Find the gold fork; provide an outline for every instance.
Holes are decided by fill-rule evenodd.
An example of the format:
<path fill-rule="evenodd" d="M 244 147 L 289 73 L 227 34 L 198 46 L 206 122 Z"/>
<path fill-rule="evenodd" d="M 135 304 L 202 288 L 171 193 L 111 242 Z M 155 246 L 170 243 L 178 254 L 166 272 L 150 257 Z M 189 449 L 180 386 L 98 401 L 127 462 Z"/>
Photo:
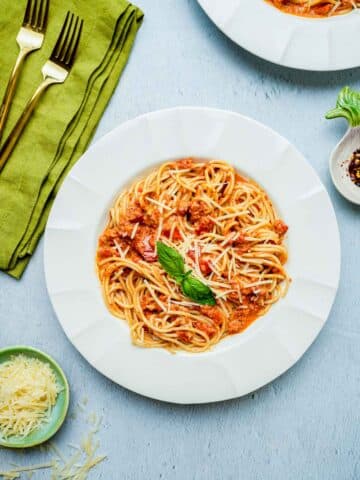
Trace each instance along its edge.
<path fill-rule="evenodd" d="M 56 43 L 49 60 L 45 63 L 42 69 L 43 80 L 27 104 L 19 119 L 0 150 L 0 171 L 1 171 L 12 152 L 35 108 L 42 95 L 49 86 L 64 83 L 69 74 L 74 62 L 79 43 L 83 25 L 83 20 L 73 14 L 68 12 Z"/>
<path fill-rule="evenodd" d="M 32 52 L 40 49 L 43 43 L 47 22 L 49 6 L 49 0 L 28 0 L 24 16 L 23 23 L 18 33 L 16 40 L 20 50 L 16 61 L 10 76 L 2 103 L 0 107 L 0 141 L 2 135 L 15 91 L 17 83 L 25 58 Z"/>

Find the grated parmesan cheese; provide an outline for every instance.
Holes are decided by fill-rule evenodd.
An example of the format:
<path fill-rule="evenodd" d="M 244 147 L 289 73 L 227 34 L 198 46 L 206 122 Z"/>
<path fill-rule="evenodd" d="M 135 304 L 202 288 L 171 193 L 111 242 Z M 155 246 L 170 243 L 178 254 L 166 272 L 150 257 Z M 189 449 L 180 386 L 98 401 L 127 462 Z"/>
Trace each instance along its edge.
<path fill-rule="evenodd" d="M 87 423 L 91 425 L 90 429 L 79 445 L 68 444 L 68 447 L 72 449 L 72 453 L 66 455 L 52 442 L 42 447 L 44 453 L 48 454 L 49 458 L 46 463 L 26 466 L 16 466 L 8 471 L 0 471 L 0 478 L 4 480 L 15 480 L 24 478 L 22 474 L 26 474 L 28 479 L 34 474 L 42 470 L 47 470 L 46 477 L 50 480 L 87 480 L 91 470 L 106 459 L 107 455 L 98 455 L 99 442 L 96 438 L 102 419 L 95 414 L 97 413 L 92 413 L 88 416 Z M 84 402 L 78 404 L 78 406 L 84 409 Z"/>
<path fill-rule="evenodd" d="M 227 295 L 234 292 L 237 292 L 237 290 L 228 290 L 226 291 L 217 293 L 216 297 L 217 299 L 224 298 L 226 299 Z"/>
<path fill-rule="evenodd" d="M 146 286 L 150 294 L 153 299 L 158 305 L 162 310 L 166 312 L 167 310 L 165 306 L 159 299 L 151 287 L 146 279 L 144 279 L 144 283 Z"/>
<path fill-rule="evenodd" d="M 226 237 L 220 245 L 222 247 L 223 247 L 228 243 L 238 238 L 239 232 L 232 232 L 231 234 Z"/>
<path fill-rule="evenodd" d="M 51 468 L 54 466 L 54 462 L 49 462 L 51 463 L 47 463 L 35 465 L 24 467 L 16 467 L 13 469 L 9 471 L 0 471 L 0 478 L 2 478 L 5 480 L 13 480 L 21 478 L 22 473 L 26 472 L 31 474 L 35 471 L 39 471 L 39 470 Z"/>
<path fill-rule="evenodd" d="M 38 359 L 29 357 L 24 355 L 17 355 L 0 365 L 0 432 L 4 439 L 13 436 L 25 437 L 49 420 L 51 409 L 55 404 L 57 396 L 60 391 L 60 387 L 57 383 L 55 375 L 49 364 Z"/>
<path fill-rule="evenodd" d="M 146 201 L 147 200 L 152 203 L 166 210 L 171 211 L 172 209 L 172 208 L 156 200 L 149 197 L 146 197 Z"/>
<path fill-rule="evenodd" d="M 139 227 L 139 223 L 136 223 L 133 228 L 130 238 L 133 239 L 134 239 L 135 236 L 138 228 Z"/>
<path fill-rule="evenodd" d="M 177 305 L 184 306 L 195 307 L 199 307 L 199 303 L 190 302 L 184 301 L 176 301 L 172 299 L 169 299 L 168 303 L 170 304 L 171 303 Z"/>
<path fill-rule="evenodd" d="M 253 283 L 247 284 L 246 285 L 245 283 L 244 288 L 252 288 L 258 286 L 269 284 L 270 284 L 274 281 L 270 280 L 265 280 L 261 281 L 262 280 Z"/>
<path fill-rule="evenodd" d="M 114 239 L 114 243 L 117 250 L 121 258 L 124 258 L 124 253 L 121 248 L 121 247 L 117 241 L 115 240 Z"/>
<path fill-rule="evenodd" d="M 224 249 L 219 255 L 219 256 L 214 259 L 212 263 L 214 264 L 212 265 L 216 265 L 219 261 L 230 249 L 230 247 L 228 247 Z"/>

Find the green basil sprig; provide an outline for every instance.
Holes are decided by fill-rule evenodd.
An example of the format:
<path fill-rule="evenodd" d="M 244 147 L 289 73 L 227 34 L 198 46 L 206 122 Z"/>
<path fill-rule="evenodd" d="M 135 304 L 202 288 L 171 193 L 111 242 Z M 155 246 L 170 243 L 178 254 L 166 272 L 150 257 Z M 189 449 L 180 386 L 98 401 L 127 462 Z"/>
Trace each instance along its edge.
<path fill-rule="evenodd" d="M 348 87 L 344 87 L 339 93 L 335 108 L 329 111 L 326 115 L 326 119 L 331 119 L 341 117 L 343 117 L 347 119 L 351 127 L 355 127 L 360 125 L 360 92 L 352 89 Z"/>
<path fill-rule="evenodd" d="M 183 294 L 197 303 L 204 305 L 216 305 L 216 303 L 214 295 L 210 288 L 192 275 L 191 276 L 192 271 L 185 271 L 185 262 L 181 255 L 173 248 L 168 246 L 162 242 L 158 241 L 157 244 L 157 253 L 159 262 L 164 269 L 181 287 Z"/>

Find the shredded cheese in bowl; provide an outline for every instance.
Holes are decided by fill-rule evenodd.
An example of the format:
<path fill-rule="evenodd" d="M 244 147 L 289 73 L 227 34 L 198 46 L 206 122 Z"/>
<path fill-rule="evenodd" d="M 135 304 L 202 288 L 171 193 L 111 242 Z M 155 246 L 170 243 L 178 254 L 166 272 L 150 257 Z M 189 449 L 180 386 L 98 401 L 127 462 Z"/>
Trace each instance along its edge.
<path fill-rule="evenodd" d="M 0 364 L 0 435 L 5 439 L 14 436 L 24 438 L 40 427 L 44 423 L 49 421 L 51 412 L 61 388 L 58 384 L 54 372 L 49 364 L 38 359 L 20 354 L 13 356 L 8 360 Z"/>

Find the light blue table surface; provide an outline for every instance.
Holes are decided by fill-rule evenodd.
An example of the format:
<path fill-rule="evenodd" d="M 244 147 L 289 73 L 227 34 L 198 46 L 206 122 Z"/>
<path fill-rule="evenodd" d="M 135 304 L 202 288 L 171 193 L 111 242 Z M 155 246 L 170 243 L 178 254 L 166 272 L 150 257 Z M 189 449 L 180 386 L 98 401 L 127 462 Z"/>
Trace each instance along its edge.
<path fill-rule="evenodd" d="M 72 391 L 71 414 L 77 413 L 76 403 L 88 396 L 87 409 L 105 415 L 99 435 L 100 450 L 109 457 L 89 477 L 94 479 L 261 480 L 360 480 L 360 311 L 359 307 L 360 243 L 360 209 L 346 202 L 334 189 L 328 171 L 328 154 L 346 130 L 345 121 L 324 121 L 324 113 L 334 105 L 338 91 L 345 84 L 360 88 L 360 69 L 338 73 L 306 73 L 278 67 L 256 58 L 231 42 L 216 29 L 194 0 L 138 0 L 145 13 L 145 20 L 127 68 L 99 126 L 96 138 L 100 137 L 123 121 L 152 110 L 181 105 L 211 106 L 240 112 L 268 125 L 286 137 L 300 149 L 317 171 L 329 192 L 337 214 L 342 239 L 342 269 L 340 289 L 328 322 L 316 341 L 298 364 L 276 381 L 253 394 L 241 399 L 203 406 L 176 406 L 146 399 L 117 386 L 92 369 L 67 340 L 54 314 L 47 295 L 43 269 L 43 241 L 20 282 L 0 274 L 0 345 L 29 344 L 51 353 L 62 365 L 69 379 Z M 69 419 L 54 441 L 65 450 L 67 442 L 76 442 L 86 427 L 80 416 Z M 23 454 L 0 449 L 0 470 L 15 461 L 21 465 L 41 462 L 45 456 L 36 449 Z M 49 478 L 49 474 L 43 473 L 32 478 Z"/>

